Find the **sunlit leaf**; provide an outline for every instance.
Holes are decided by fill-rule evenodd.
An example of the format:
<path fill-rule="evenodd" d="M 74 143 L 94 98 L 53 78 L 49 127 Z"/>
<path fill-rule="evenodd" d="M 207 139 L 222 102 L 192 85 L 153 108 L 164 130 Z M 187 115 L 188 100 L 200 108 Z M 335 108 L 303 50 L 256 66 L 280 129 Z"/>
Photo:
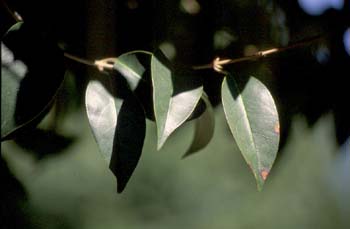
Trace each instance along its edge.
<path fill-rule="evenodd" d="M 215 125 L 215 118 L 212 106 L 206 94 L 204 92 L 201 99 L 204 101 L 206 108 L 203 114 L 196 120 L 194 137 L 190 147 L 184 155 L 183 157 L 186 157 L 194 153 L 199 151 L 207 146 L 212 138 L 214 133 Z"/>
<path fill-rule="evenodd" d="M 33 30 L 24 23 L 16 23 L 8 32 L 3 39 L 1 45 L 2 64 L 1 65 L 1 140 L 9 138 L 29 124 L 34 125 L 38 123 L 48 111 L 64 79 L 63 54 L 54 43 L 49 39 L 35 30 Z"/>
<path fill-rule="evenodd" d="M 269 173 L 275 159 L 278 150 L 279 138 L 279 122 L 277 110 L 273 99 L 269 91 L 260 81 L 253 77 L 249 78 L 245 85 L 236 81 L 231 74 L 224 79 L 222 86 L 222 102 L 228 124 L 238 146 L 247 163 L 254 173 L 257 183 L 258 188 L 260 191 Z"/>
<path fill-rule="evenodd" d="M 153 91 L 153 99 L 154 111 L 157 127 L 158 141 L 158 150 L 162 147 L 169 135 L 188 119 L 194 110 L 203 92 L 203 88 L 199 81 L 190 75 L 175 74 L 171 69 L 167 60 L 163 53 L 158 51 L 152 56 L 151 67 Z"/>
<path fill-rule="evenodd" d="M 118 192 L 122 192 L 136 167 L 141 155 L 143 145 L 145 136 L 145 115 L 142 107 L 136 98 L 127 87 L 126 82 L 119 79 L 117 83 L 114 79 L 109 78 L 99 81 L 91 81 L 88 85 L 86 92 L 86 106 L 89 122 L 96 140 L 103 156 L 110 164 L 110 168 L 117 178 Z"/>

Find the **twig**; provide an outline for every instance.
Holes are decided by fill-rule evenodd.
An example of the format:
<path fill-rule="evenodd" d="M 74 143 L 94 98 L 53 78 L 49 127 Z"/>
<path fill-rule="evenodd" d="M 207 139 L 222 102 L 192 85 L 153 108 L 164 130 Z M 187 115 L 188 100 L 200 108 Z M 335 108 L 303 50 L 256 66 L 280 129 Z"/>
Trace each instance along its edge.
<path fill-rule="evenodd" d="M 97 67 L 100 71 L 104 71 L 104 69 L 113 69 L 113 62 L 117 59 L 115 58 L 107 58 L 100 60 L 93 61 L 87 60 L 77 56 L 64 52 L 64 56 L 69 59 L 85 65 Z M 22 22 L 23 20 L 21 16 L 17 13 L 16 12 L 11 10 L 5 1 L 6 0 L 1 0 L 1 2 L 4 7 L 11 17 L 17 22 Z"/>
<path fill-rule="evenodd" d="M 221 59 L 218 57 L 214 59 L 211 63 L 203 65 L 195 66 L 191 68 L 195 70 L 212 69 L 217 72 L 221 73 L 225 73 L 222 66 L 237 63 L 247 61 L 254 61 L 272 54 L 286 51 L 292 49 L 307 45 L 320 39 L 323 36 L 319 35 L 313 37 L 302 40 L 298 42 L 285 47 L 273 48 L 261 51 L 258 52 L 252 55 L 231 59 Z M 99 71 L 103 71 L 106 69 L 112 70 L 115 62 L 118 59 L 113 57 L 111 58 L 106 58 L 99 60 L 92 61 L 81 58 L 68 53 L 64 52 L 65 57 L 72 60 L 85 65 L 97 67 Z M 23 21 L 20 15 L 10 9 L 6 3 L 5 0 L 1 0 L 1 1 L 8 12 L 13 18 L 17 22 Z"/>
<path fill-rule="evenodd" d="M 81 58 L 65 52 L 64 55 L 67 58 L 83 64 L 90 66 L 95 66 L 95 63 L 92 61 L 84 59 Z"/>
<path fill-rule="evenodd" d="M 313 37 L 302 40 L 301 41 L 285 47 L 273 48 L 257 52 L 257 53 L 248 56 L 231 59 L 221 59 L 218 57 L 213 60 L 212 63 L 203 65 L 195 66 L 191 67 L 195 70 L 210 69 L 212 69 L 220 73 L 222 73 L 223 69 L 223 66 L 226 65 L 247 61 L 253 61 L 267 56 L 276 53 L 278 53 L 304 46 L 316 41 L 322 38 L 322 35 L 318 35 Z"/>
<path fill-rule="evenodd" d="M 22 17 L 16 12 L 15 11 L 11 11 L 11 9 L 10 9 L 5 1 L 6 0 L 1 0 L 1 1 L 3 5 L 6 10 L 16 22 L 20 22 L 23 21 Z"/>
<path fill-rule="evenodd" d="M 117 58 L 112 57 L 110 58 L 106 58 L 99 60 L 92 61 L 84 59 L 68 53 L 66 52 L 65 51 L 64 56 L 69 59 L 85 65 L 97 67 L 97 68 L 99 71 L 103 71 L 106 69 L 112 70 L 114 68 L 114 64 L 117 59 Z"/>

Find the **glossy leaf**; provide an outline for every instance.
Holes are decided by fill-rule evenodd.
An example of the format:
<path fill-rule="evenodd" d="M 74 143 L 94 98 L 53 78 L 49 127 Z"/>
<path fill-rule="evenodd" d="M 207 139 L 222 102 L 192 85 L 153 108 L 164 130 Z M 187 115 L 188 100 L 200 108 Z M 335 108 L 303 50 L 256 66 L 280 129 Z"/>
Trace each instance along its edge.
<path fill-rule="evenodd" d="M 236 81 L 230 74 L 224 80 L 222 84 L 222 101 L 226 118 L 231 131 L 242 154 L 255 176 L 258 188 L 260 191 L 269 173 L 275 159 L 278 150 L 279 138 L 279 122 L 277 110 L 273 99 L 269 91 L 260 81 L 252 76 L 244 86 Z"/>
<path fill-rule="evenodd" d="M 151 67 L 153 91 L 153 101 L 155 118 L 157 126 L 157 133 L 158 137 L 157 140 L 158 150 L 162 147 L 168 137 L 182 124 L 188 119 L 196 107 L 203 92 L 203 88 L 199 81 L 190 75 L 175 74 L 168 65 L 170 65 L 164 54 L 158 51 L 152 56 Z"/>
<path fill-rule="evenodd" d="M 206 94 L 204 92 L 201 99 L 204 101 L 206 108 L 203 114 L 196 120 L 194 137 L 190 147 L 184 155 L 183 157 L 186 157 L 205 148 L 209 143 L 213 136 L 215 127 L 215 118 L 212 106 Z"/>
<path fill-rule="evenodd" d="M 1 139 L 4 140 L 9 138 L 29 125 L 37 125 L 49 110 L 54 98 L 63 82 L 64 77 L 63 54 L 54 43 L 44 36 L 28 27 L 23 23 L 16 23 L 8 32 L 3 39 L 1 45 L 2 64 L 1 65 Z"/>
<path fill-rule="evenodd" d="M 117 82 L 110 78 L 103 81 L 91 81 L 88 85 L 86 92 L 86 106 L 89 122 L 96 140 L 103 156 L 110 164 L 110 169 L 117 176 L 118 192 L 122 192 L 125 187 L 138 163 L 141 154 L 145 136 L 145 118 L 143 109 L 138 101 L 128 88 L 125 81 L 120 80 Z"/>

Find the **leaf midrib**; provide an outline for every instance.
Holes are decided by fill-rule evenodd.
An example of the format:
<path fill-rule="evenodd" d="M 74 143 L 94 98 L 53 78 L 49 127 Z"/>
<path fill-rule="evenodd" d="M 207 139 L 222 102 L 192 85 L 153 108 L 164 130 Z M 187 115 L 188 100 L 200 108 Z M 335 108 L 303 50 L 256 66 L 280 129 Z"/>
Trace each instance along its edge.
<path fill-rule="evenodd" d="M 121 65 L 133 73 L 133 75 L 135 75 L 138 79 L 143 80 L 145 80 L 140 76 L 138 76 L 140 75 L 136 72 L 126 64 L 123 63 L 125 62 L 123 62 L 119 59 L 117 58 L 118 65 L 119 64 Z"/>
<path fill-rule="evenodd" d="M 236 80 L 233 78 L 232 78 L 234 85 L 239 93 L 237 100 L 238 99 L 239 99 L 243 105 L 244 117 L 245 115 L 248 121 L 247 125 L 248 125 L 250 132 L 249 131 L 249 136 L 253 144 L 254 149 L 256 150 L 257 156 L 258 166 L 258 170 L 262 169 L 261 168 L 260 153 L 260 152 L 256 145 L 255 139 L 254 137 L 252 128 L 251 128 L 249 116 L 245 108 L 246 106 L 246 105 L 241 94 L 242 94 L 243 91 L 241 91 L 237 84 Z M 248 81 L 247 85 L 249 83 Z"/>

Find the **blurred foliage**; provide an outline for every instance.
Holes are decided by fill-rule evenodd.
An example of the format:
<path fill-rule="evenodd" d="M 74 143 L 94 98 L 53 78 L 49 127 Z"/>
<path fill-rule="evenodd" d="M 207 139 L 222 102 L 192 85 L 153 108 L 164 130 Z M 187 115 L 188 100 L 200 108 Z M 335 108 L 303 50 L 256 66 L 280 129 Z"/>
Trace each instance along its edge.
<path fill-rule="evenodd" d="M 191 138 L 191 123 L 187 124 L 184 129 L 177 131 L 161 151 L 156 153 L 156 131 L 154 123 L 148 122 L 146 142 L 140 164 L 131 180 L 127 191 L 121 195 L 116 195 L 115 179 L 102 158 L 97 152 L 97 147 L 89 130 L 86 116 L 78 113 L 70 116 L 65 123 L 66 132 L 74 124 L 76 131 L 83 133 L 72 147 L 68 148 L 65 154 L 51 156 L 39 161 L 12 143 L 7 143 L 2 147 L 4 151 L 3 155 L 13 172 L 23 185 L 28 194 L 24 215 L 32 228 L 79 228 L 83 229 L 92 228 L 241 228 L 347 228 L 350 222 L 348 217 L 350 210 L 349 164 L 343 164 L 341 169 L 338 151 L 334 137 L 333 117 L 328 115 L 320 119 L 312 129 L 308 128 L 304 118 L 298 117 L 294 119 L 291 137 L 283 152 L 285 156 L 278 161 L 263 191 L 258 193 L 254 186 L 254 179 L 232 140 L 220 106 L 216 112 L 217 126 L 213 140 L 204 151 L 184 160 L 180 160 L 183 151 L 187 148 Z"/>

